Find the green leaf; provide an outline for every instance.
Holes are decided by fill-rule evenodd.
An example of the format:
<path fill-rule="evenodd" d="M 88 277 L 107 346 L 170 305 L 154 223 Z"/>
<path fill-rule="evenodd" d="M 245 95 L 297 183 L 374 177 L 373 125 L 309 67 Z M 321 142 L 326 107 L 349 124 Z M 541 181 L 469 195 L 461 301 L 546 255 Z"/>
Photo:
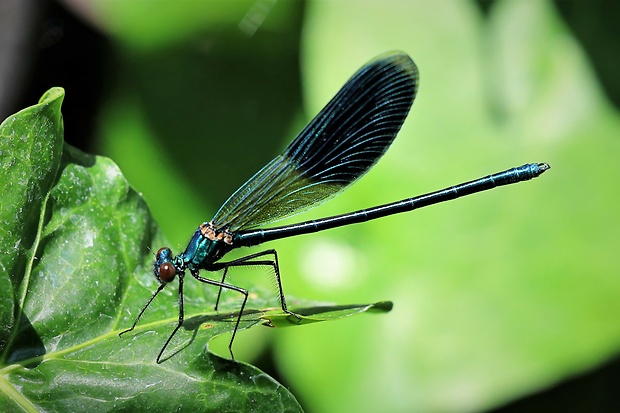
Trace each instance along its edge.
<path fill-rule="evenodd" d="M 294 311 L 299 318 L 297 318 L 280 310 L 267 311 L 262 314 L 261 319 L 265 320 L 264 325 L 272 327 L 285 327 L 295 325 L 302 325 L 325 321 L 331 321 L 369 311 L 382 312 L 389 312 L 392 308 L 392 302 L 379 302 L 374 304 L 358 305 L 345 305 L 339 306 L 319 305 L 315 307 L 306 307 L 302 309 L 294 309 Z"/>
<path fill-rule="evenodd" d="M 14 323 L 14 304 L 13 297 L 16 293 L 23 297 L 24 292 L 19 290 L 26 263 L 26 254 L 37 236 L 39 217 L 44 202 L 58 170 L 62 149 L 62 137 L 63 129 L 60 108 L 64 94 L 61 89 L 55 88 L 46 93 L 38 104 L 6 119 L 0 129 L 0 190 L 3 196 L 0 206 L 0 292 L 0 347 L 7 342 Z"/>
<path fill-rule="evenodd" d="M 207 342 L 217 335 L 233 332 L 241 299 L 231 294 L 223 294 L 219 312 L 211 311 L 217 292 L 196 282 L 185 283 L 185 322 L 168 347 L 160 365 L 154 360 L 178 321 L 177 299 L 174 285 L 162 291 L 133 331 L 119 337 L 119 333 L 131 326 L 140 309 L 158 285 L 151 273 L 153 257 L 148 248 L 164 243 L 143 199 L 130 186 L 116 165 L 106 158 L 87 155 L 67 145 L 63 146 L 62 119 L 59 109 L 65 92 L 58 88 L 49 91 L 38 104 L 11 117 L 0 126 L 4 198 L 1 211 L 3 221 L 1 291 L 2 342 L 0 348 L 0 403 L 5 411 L 52 411 L 123 410 L 249 411 L 295 412 L 302 410 L 294 397 L 286 388 L 253 366 L 219 357 L 205 350 Z M 290 298 L 289 305 L 300 314 L 300 319 L 278 310 L 277 295 L 253 289 L 238 328 L 245 329 L 255 325 L 286 326 L 338 319 L 370 310 L 389 311 L 390 304 L 347 306 L 316 305 Z"/>

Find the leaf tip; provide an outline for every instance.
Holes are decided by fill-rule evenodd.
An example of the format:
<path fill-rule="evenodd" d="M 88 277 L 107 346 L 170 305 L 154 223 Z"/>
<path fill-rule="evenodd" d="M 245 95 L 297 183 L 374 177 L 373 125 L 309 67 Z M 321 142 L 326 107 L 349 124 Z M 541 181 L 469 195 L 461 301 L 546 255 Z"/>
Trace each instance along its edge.
<path fill-rule="evenodd" d="M 371 310 L 381 312 L 390 312 L 393 308 L 393 302 L 389 301 L 381 301 L 381 302 L 374 303 L 370 309 Z"/>
<path fill-rule="evenodd" d="M 39 104 L 49 104 L 54 103 L 61 104 L 64 98 L 65 94 L 64 88 L 60 87 L 53 87 L 46 91 L 39 100 Z"/>

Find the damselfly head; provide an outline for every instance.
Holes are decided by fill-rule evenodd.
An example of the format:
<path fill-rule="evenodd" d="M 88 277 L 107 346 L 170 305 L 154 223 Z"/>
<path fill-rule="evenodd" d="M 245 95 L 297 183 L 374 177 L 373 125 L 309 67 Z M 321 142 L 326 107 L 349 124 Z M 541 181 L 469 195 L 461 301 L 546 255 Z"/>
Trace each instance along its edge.
<path fill-rule="evenodd" d="M 154 273 L 156 277 L 159 281 L 164 283 L 168 283 L 174 280 L 176 273 L 176 269 L 172 261 L 172 252 L 169 248 L 165 247 L 159 249 L 156 254 L 156 260 L 154 264 Z"/>

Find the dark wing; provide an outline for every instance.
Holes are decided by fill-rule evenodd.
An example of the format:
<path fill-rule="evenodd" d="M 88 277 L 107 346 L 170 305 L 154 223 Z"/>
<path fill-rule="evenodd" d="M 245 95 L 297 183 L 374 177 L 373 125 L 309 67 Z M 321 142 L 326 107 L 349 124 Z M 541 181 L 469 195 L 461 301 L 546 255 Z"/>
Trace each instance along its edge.
<path fill-rule="evenodd" d="M 248 229 L 288 217 L 313 207 L 337 194 L 366 173 L 386 151 L 399 131 L 409 111 L 417 92 L 419 77 L 417 67 L 406 54 L 393 52 L 379 57 L 365 65 L 346 83 L 338 93 L 285 150 L 257 173 L 234 193 L 223 205 L 212 220 L 216 227 L 235 231 Z"/>

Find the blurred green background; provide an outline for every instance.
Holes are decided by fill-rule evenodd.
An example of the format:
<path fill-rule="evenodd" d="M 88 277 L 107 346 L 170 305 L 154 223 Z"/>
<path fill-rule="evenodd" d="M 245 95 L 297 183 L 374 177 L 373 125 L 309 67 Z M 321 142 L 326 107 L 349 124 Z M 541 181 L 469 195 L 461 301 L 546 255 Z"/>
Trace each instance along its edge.
<path fill-rule="evenodd" d="M 240 333 L 234 346 L 239 357 L 264 369 L 290 388 L 308 412 L 543 412 L 620 412 L 618 352 L 620 345 L 619 197 L 620 103 L 618 20 L 620 7 L 611 2 L 520 0 L 481 2 L 460 0 L 424 1 L 272 1 L 87 1 L 4 3 L 5 39 L 22 39 L 22 43 L 5 41 L 0 103 L 3 117 L 33 103 L 51 86 L 63 86 L 68 94 L 63 108 L 67 141 L 85 150 L 111 157 L 146 199 L 175 252 L 182 249 L 197 225 L 208 219 L 235 189 L 280 151 L 361 65 L 386 50 L 403 50 L 412 56 L 421 73 L 420 91 L 409 117 L 392 148 L 368 175 L 340 197 L 289 222 L 336 214 L 394 201 L 530 162 L 550 162 L 552 169 L 536 180 L 374 222 L 271 243 L 278 250 L 286 295 L 346 304 L 393 300 L 392 313 L 282 330 L 256 329 Z M 215 352 L 227 355 L 225 337 L 211 345 Z M 11 20 L 28 23 L 9 38 Z"/>

